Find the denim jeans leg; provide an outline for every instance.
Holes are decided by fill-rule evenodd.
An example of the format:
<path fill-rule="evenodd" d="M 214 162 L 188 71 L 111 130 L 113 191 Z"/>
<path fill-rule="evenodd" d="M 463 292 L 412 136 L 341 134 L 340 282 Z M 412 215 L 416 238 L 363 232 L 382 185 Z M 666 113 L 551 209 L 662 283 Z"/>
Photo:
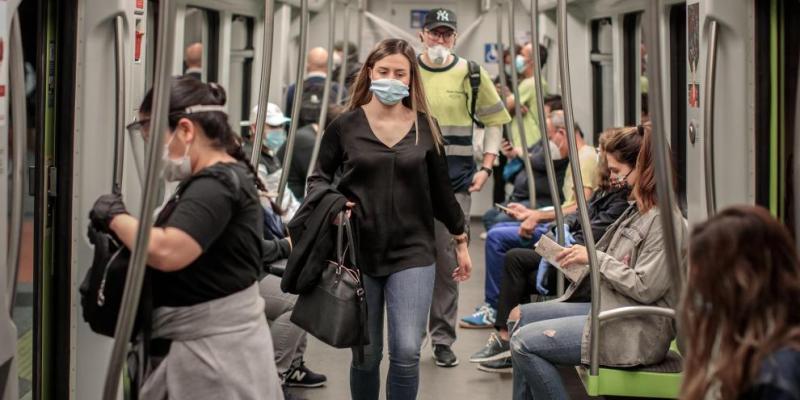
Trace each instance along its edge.
<path fill-rule="evenodd" d="M 389 354 L 390 366 L 386 385 L 387 389 L 387 400 L 416 400 L 419 384 L 419 370 L 420 348 L 422 344 L 422 338 L 420 334 L 426 328 L 427 314 L 431 304 L 436 267 L 430 266 L 410 268 L 393 274 L 388 277 L 385 287 L 385 294 L 387 309 Z"/>
<path fill-rule="evenodd" d="M 489 231 L 485 245 L 485 257 L 486 261 L 485 276 L 485 302 L 489 304 L 496 310 L 502 278 L 502 269 L 506 252 L 512 249 L 521 247 L 519 233 L 519 224 L 500 223 Z"/>
<path fill-rule="evenodd" d="M 385 278 L 372 278 L 362 274 L 366 295 L 370 344 L 364 347 L 364 360 L 363 364 L 357 364 L 356 354 L 353 350 L 353 359 L 350 370 L 350 379 L 351 399 L 356 400 L 378 400 L 380 390 L 380 364 L 383 352 L 383 326 L 384 304 L 384 292 Z"/>
<path fill-rule="evenodd" d="M 533 399 L 532 393 L 536 393 L 536 400 L 543 399 L 549 399 L 560 400 L 569 398 L 556 366 L 560 365 L 567 366 L 579 365 L 581 356 L 581 340 L 586 318 L 585 314 L 533 322 L 519 329 L 511 338 L 512 361 L 514 370 L 514 400 L 529 400 Z"/>

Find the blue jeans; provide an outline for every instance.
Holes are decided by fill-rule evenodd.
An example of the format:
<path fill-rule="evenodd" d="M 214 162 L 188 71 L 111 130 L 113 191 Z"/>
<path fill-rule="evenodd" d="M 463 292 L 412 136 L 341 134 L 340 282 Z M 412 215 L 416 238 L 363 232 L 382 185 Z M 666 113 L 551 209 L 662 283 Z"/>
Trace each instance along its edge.
<path fill-rule="evenodd" d="M 484 227 L 487 232 L 498 223 L 507 222 L 512 222 L 515 220 L 504 212 L 500 210 L 496 207 L 492 207 L 483 214 L 482 220 Z M 523 205 L 526 207 L 530 207 L 530 201 L 520 201 L 516 202 Z M 506 202 L 502 205 L 507 206 L 510 202 Z"/>
<path fill-rule="evenodd" d="M 436 271 L 434 265 L 411 268 L 383 277 L 374 278 L 367 276 L 363 277 L 367 303 L 370 344 L 364 348 L 364 363 L 357 364 L 354 356 L 350 371 L 351 396 L 353 400 L 378 400 L 380 391 L 380 364 L 383 353 L 384 304 L 387 309 L 389 354 L 390 363 L 386 386 L 388 400 L 416 400 L 419 382 L 419 364 L 420 350 L 430 308 Z"/>
<path fill-rule="evenodd" d="M 513 400 L 570 399 L 555 365 L 572 366 L 581 364 L 581 346 L 582 334 L 591 305 L 590 303 L 544 302 L 521 305 L 521 317 L 518 323 L 519 328 L 512 336 L 510 343 L 514 373 L 513 382 Z"/>
<path fill-rule="evenodd" d="M 502 270 L 506 253 L 510 250 L 516 248 L 531 248 L 541 235 L 547 231 L 546 224 L 541 224 L 537 225 L 534 231 L 532 239 L 524 239 L 518 235 L 520 223 L 516 222 L 503 222 L 496 225 L 488 232 L 485 247 L 485 258 L 486 262 L 485 277 L 485 298 L 484 302 L 496 309 L 500 290 L 500 284 L 502 280 Z"/>

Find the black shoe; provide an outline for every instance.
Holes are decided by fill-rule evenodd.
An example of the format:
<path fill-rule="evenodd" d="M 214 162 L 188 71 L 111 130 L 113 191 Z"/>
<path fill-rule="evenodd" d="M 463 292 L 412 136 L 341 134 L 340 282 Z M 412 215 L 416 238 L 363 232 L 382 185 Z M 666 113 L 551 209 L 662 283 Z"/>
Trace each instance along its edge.
<path fill-rule="evenodd" d="M 282 388 L 284 399 L 285 400 L 307 400 L 307 399 L 300 397 L 299 397 L 295 395 L 290 392 L 285 384 L 281 386 L 283 387 Z"/>
<path fill-rule="evenodd" d="M 453 367 L 458 365 L 458 359 L 449 346 L 445 345 L 433 345 L 433 357 L 437 366 L 444 367 Z"/>
<path fill-rule="evenodd" d="M 492 373 L 512 373 L 513 371 L 512 361 L 511 357 L 501 359 L 497 360 L 488 362 L 480 363 L 477 369 L 481 371 Z"/>
<path fill-rule="evenodd" d="M 327 379 L 325 375 L 316 373 L 308 369 L 305 365 L 304 361 L 301 358 L 299 361 L 295 360 L 289 370 L 286 371 L 284 381 L 286 386 L 291 387 L 315 388 L 323 386 L 326 383 Z"/>
<path fill-rule="evenodd" d="M 510 351 L 509 342 L 501 339 L 497 333 L 493 332 L 490 336 L 485 347 L 471 356 L 469 361 L 473 363 L 482 363 L 507 358 L 511 356 Z"/>

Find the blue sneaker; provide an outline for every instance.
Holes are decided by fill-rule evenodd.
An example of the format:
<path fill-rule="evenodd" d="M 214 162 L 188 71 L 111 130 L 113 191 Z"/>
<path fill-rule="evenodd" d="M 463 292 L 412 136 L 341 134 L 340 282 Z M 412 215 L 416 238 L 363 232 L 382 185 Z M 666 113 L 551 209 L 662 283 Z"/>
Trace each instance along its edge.
<path fill-rule="evenodd" d="M 462 318 L 459 323 L 460 327 L 468 329 L 485 329 L 493 327 L 496 319 L 496 310 L 487 304 L 483 304 L 472 315 Z"/>

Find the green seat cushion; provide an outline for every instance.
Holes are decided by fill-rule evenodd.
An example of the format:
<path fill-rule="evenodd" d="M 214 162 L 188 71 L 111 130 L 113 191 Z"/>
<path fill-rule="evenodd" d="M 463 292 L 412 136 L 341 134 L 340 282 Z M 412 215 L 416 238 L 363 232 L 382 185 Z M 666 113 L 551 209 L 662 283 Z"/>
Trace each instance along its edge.
<path fill-rule="evenodd" d="M 624 368 L 601 367 L 598 376 L 590 376 L 588 366 L 577 366 L 576 369 L 584 385 L 587 392 L 590 396 L 598 396 L 602 395 L 659 398 L 678 398 L 681 384 L 682 358 L 676 351 L 669 351 L 666 358 L 659 364 L 644 367 Z"/>

